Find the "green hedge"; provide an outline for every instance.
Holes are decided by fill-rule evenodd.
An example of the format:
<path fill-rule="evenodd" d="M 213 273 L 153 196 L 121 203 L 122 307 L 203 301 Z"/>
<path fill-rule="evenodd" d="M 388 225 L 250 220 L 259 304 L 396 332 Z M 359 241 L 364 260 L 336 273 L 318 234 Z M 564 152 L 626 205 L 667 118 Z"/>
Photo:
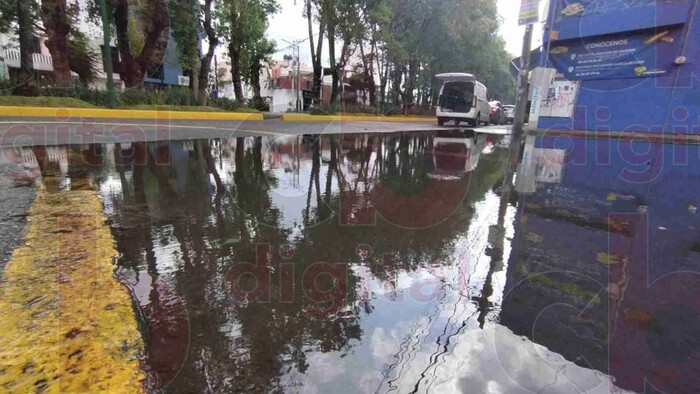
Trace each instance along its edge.
<path fill-rule="evenodd" d="M 192 98 L 190 89 L 186 87 L 168 87 L 163 89 L 134 88 L 116 92 L 116 104 L 118 108 L 131 108 L 136 106 L 149 107 L 163 106 L 184 107 L 196 107 L 196 103 Z M 98 107 L 108 107 L 109 103 L 108 98 L 108 92 L 81 86 L 69 89 L 63 88 L 42 88 L 40 92 L 41 96 L 58 97 L 69 97 L 79 99 Z M 246 109 L 237 102 L 226 98 L 210 98 L 208 101 L 208 107 L 216 108 L 224 111 L 235 112 L 240 112 Z"/>

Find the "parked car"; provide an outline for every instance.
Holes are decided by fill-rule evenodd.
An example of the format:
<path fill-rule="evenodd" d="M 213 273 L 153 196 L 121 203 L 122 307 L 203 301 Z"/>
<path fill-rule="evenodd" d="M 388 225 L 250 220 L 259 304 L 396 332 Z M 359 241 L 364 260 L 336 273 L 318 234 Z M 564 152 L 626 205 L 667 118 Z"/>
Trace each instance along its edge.
<path fill-rule="evenodd" d="M 490 107 L 490 123 L 498 125 L 502 125 L 506 123 L 506 117 L 505 112 L 500 101 L 492 101 L 489 103 Z"/>
<path fill-rule="evenodd" d="M 506 118 L 506 122 L 508 123 L 512 123 L 514 122 L 515 110 L 515 105 L 504 105 L 503 107 L 505 112 Z"/>
<path fill-rule="evenodd" d="M 442 126 L 449 121 L 454 121 L 456 126 L 462 122 L 466 122 L 473 126 L 477 126 L 482 123 L 489 124 L 490 107 L 488 103 L 488 91 L 485 85 L 477 81 L 473 74 L 461 73 L 446 73 L 437 75 L 436 78 L 442 81 L 442 86 L 439 94 L 438 105 L 436 109 L 437 123 Z"/>

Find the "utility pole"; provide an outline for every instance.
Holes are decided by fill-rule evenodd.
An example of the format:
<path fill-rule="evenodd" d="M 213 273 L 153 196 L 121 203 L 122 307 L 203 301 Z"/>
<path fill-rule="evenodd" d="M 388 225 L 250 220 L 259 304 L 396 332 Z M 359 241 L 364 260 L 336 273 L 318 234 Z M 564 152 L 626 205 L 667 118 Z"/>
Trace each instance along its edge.
<path fill-rule="evenodd" d="M 523 132 L 525 119 L 527 108 L 527 104 L 529 92 L 529 82 L 530 60 L 531 44 L 533 32 L 533 24 L 527 24 L 523 44 L 523 48 L 521 58 L 521 66 L 519 71 L 518 88 L 518 94 L 516 103 L 515 116 L 513 127 L 513 133 L 518 136 Z"/>
<path fill-rule="evenodd" d="M 303 109 L 300 100 L 301 87 L 300 66 L 300 42 L 295 40 L 296 52 L 296 64 L 297 84 L 296 101 L 297 113 L 301 113 Z"/>
<path fill-rule="evenodd" d="M 99 4 L 101 9 L 101 13 L 103 29 L 103 58 L 104 68 L 107 78 L 108 103 L 109 108 L 116 108 L 116 98 L 114 89 L 112 57 L 111 48 L 111 37 L 109 12 L 105 0 L 99 0 Z"/>

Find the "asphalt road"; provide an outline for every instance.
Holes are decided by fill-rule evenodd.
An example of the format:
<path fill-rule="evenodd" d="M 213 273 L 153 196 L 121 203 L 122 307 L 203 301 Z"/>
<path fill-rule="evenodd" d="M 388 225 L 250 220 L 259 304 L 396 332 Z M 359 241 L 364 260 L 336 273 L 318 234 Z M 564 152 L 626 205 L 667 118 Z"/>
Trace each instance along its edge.
<path fill-rule="evenodd" d="M 254 135 L 289 135 L 355 133 L 387 133 L 411 131 L 433 131 L 457 129 L 453 126 L 438 126 L 433 122 L 287 122 L 277 119 L 272 119 L 261 121 L 198 121 L 131 119 L 102 119 L 68 120 L 37 118 L 4 118 L 0 123 L 0 147 L 17 146 L 106 143 L 124 141 L 150 141 L 177 140 L 201 138 L 219 138 L 242 137 Z M 505 134 L 510 126 L 491 126 L 475 129 L 483 133 Z"/>

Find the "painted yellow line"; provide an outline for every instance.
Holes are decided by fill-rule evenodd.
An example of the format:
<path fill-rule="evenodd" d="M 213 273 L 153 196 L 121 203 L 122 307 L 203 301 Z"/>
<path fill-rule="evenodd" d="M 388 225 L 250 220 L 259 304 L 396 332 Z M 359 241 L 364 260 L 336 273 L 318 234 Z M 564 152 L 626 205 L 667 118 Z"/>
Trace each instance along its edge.
<path fill-rule="evenodd" d="M 314 115 L 292 114 L 282 115 L 282 120 L 290 122 L 433 122 L 437 119 L 433 117 L 421 117 L 399 116 L 384 116 L 362 115 Z"/>
<path fill-rule="evenodd" d="M 125 393 L 142 392 L 145 377 L 140 367 L 139 358 L 143 355 L 144 347 L 132 307 L 132 301 L 127 289 L 115 279 L 112 258 L 118 256 L 110 230 L 106 224 L 99 198 L 95 191 L 55 191 L 39 190 L 30 211 L 28 230 L 24 245 L 15 250 L 12 259 L 5 267 L 0 287 L 0 390 L 10 392 L 106 392 Z"/>
<path fill-rule="evenodd" d="M 288 133 L 254 130 L 250 130 L 234 128 L 204 126 L 173 124 L 162 123 L 158 124 L 131 123 L 127 122 L 122 123 L 106 122 L 98 122 L 100 121 L 89 124 L 116 127 L 124 126 L 145 127 L 166 127 L 199 130 L 209 130 L 229 132 L 251 133 L 275 136 L 285 136 L 289 135 Z M 20 126 L 27 125 L 69 125 L 82 126 L 86 125 L 86 122 L 66 121 L 0 121 L 0 125 L 16 125 Z"/>
<path fill-rule="evenodd" d="M 263 115 L 258 113 L 205 112 L 176 111 L 158 110 L 123 110 L 80 108 L 57 108 L 35 107 L 22 107 L 0 106 L 0 116 L 13 117 L 47 117 L 60 119 L 85 118 L 141 119 L 160 119 L 183 120 L 263 120 Z"/>

